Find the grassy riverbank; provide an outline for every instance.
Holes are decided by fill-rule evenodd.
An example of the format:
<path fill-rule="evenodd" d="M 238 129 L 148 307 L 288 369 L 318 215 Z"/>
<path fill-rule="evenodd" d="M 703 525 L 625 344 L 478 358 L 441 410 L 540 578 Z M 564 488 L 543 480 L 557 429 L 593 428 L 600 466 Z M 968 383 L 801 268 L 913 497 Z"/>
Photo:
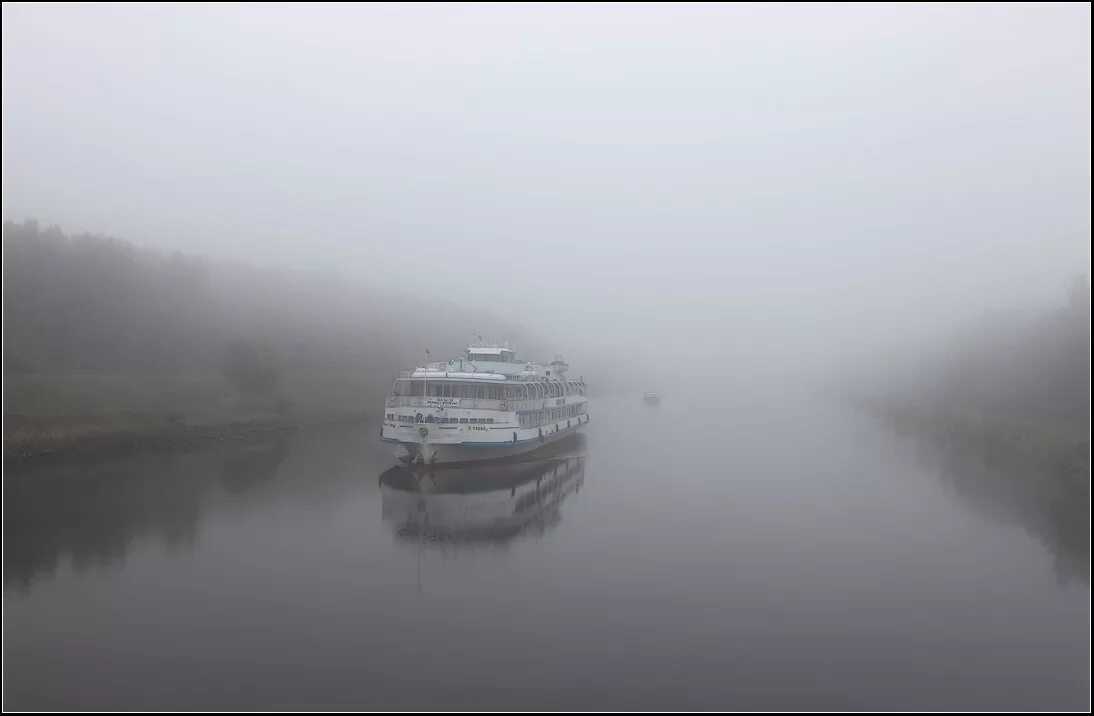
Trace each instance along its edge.
<path fill-rule="evenodd" d="M 5 376 L 3 441 L 5 462 L 50 454 L 175 445 L 260 431 L 282 430 L 322 423 L 360 419 L 374 413 L 386 389 L 366 384 L 364 380 L 318 373 L 287 375 L 279 382 L 276 390 L 258 394 L 241 393 L 220 376 L 205 374 L 154 376 L 72 373 Z"/>
<path fill-rule="evenodd" d="M 934 408 L 889 402 L 872 404 L 873 411 L 894 430 L 921 445 L 920 457 L 959 495 L 968 496 L 977 509 L 1022 526 L 1042 541 L 1055 557 L 1055 567 L 1059 580 L 1089 583 L 1090 547 L 1090 492 L 1089 431 L 1081 425 L 1014 419 L 977 411 Z"/>
<path fill-rule="evenodd" d="M 995 312 L 967 322 L 948 342 L 900 364 L 905 367 L 880 373 L 854 387 L 865 406 L 899 431 L 948 451 L 976 457 L 1001 475 L 1012 474 L 1015 479 L 1040 481 L 1039 489 L 1063 500 L 1089 501 L 1090 361 L 1090 286 L 1086 279 L 1073 282 L 1062 305 L 1033 310 Z"/>
<path fill-rule="evenodd" d="M 946 409 L 889 401 L 872 403 L 871 409 L 901 433 L 929 441 L 942 448 L 955 449 L 979 455 L 988 463 L 999 462 L 1021 463 L 1026 469 L 1021 474 L 1043 482 L 1045 487 L 1084 501 L 1089 499 L 1090 473 L 1089 429 L 1081 425 L 1009 418 L 969 409 Z"/>

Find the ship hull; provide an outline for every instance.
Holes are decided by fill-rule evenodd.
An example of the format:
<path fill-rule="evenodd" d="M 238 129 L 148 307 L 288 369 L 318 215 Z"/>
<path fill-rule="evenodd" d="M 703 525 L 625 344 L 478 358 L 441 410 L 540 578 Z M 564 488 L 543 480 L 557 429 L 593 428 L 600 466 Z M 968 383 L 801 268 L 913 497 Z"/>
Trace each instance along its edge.
<path fill-rule="evenodd" d="M 550 433 L 517 442 L 473 443 L 461 443 L 399 442 L 395 447 L 394 452 L 396 459 L 405 464 L 418 464 L 436 467 L 457 467 L 467 465 L 509 460 L 538 451 L 576 433 L 584 423 Z"/>

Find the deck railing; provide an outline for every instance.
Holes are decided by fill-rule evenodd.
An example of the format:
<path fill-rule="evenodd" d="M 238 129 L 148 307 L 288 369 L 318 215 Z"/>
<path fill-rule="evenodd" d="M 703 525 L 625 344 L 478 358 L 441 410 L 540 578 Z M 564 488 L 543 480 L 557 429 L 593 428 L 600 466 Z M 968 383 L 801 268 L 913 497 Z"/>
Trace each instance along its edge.
<path fill-rule="evenodd" d="M 385 402 L 386 408 L 412 407 L 421 408 L 478 409 L 483 410 L 514 411 L 536 410 L 577 403 L 586 396 L 579 395 L 569 395 L 571 396 L 518 400 L 463 398 L 436 398 L 421 396 L 388 396 Z"/>

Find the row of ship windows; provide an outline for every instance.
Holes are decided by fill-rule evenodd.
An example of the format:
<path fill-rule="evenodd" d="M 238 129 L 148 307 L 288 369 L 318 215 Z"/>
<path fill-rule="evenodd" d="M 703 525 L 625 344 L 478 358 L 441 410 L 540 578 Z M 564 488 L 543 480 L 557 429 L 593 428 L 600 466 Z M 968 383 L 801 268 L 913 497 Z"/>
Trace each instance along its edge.
<path fill-rule="evenodd" d="M 429 381 L 424 379 L 404 380 L 400 379 L 394 384 L 392 392 L 394 396 L 465 398 L 476 399 L 513 400 L 536 399 L 586 394 L 586 385 L 580 381 L 546 381 L 517 384 L 495 384 L 437 380 Z"/>
<path fill-rule="evenodd" d="M 521 414 L 520 419 L 520 424 L 522 428 L 530 428 L 582 415 L 586 413 L 586 403 L 580 403 L 556 408 Z"/>
<path fill-rule="evenodd" d="M 494 418 L 436 418 L 432 416 L 428 416 L 417 422 L 423 422 L 449 424 L 494 424 Z M 413 415 L 400 415 L 389 413 L 385 416 L 388 420 L 409 423 L 414 423 L 417 418 Z"/>
<path fill-rule="evenodd" d="M 520 426 L 524 428 L 536 427 L 545 424 L 586 414 L 586 405 L 582 403 L 557 408 L 521 414 L 520 419 Z M 432 416 L 427 416 L 417 422 L 425 422 L 445 424 L 494 424 L 494 418 L 436 418 Z M 385 415 L 388 420 L 406 423 L 416 423 L 416 416 L 389 413 Z"/>
<path fill-rule="evenodd" d="M 507 363 L 524 362 L 516 360 L 515 354 L 505 351 L 498 354 L 480 354 L 468 353 L 467 360 L 471 361 L 494 362 L 503 362 Z"/>

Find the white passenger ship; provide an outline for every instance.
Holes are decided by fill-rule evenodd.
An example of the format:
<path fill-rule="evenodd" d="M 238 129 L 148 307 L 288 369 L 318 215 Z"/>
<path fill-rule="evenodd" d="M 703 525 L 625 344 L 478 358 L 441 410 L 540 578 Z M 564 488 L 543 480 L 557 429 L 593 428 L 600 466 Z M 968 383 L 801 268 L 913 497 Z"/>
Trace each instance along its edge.
<path fill-rule="evenodd" d="M 588 422 L 586 383 L 565 377 L 567 366 L 560 357 L 545 365 L 519 360 L 514 350 L 504 345 L 471 345 L 464 356 L 447 361 L 435 362 L 401 374 L 387 399 L 381 439 L 396 445 L 395 454 L 402 462 L 427 465 L 448 465 L 506 458 L 531 451 L 573 433 Z"/>

